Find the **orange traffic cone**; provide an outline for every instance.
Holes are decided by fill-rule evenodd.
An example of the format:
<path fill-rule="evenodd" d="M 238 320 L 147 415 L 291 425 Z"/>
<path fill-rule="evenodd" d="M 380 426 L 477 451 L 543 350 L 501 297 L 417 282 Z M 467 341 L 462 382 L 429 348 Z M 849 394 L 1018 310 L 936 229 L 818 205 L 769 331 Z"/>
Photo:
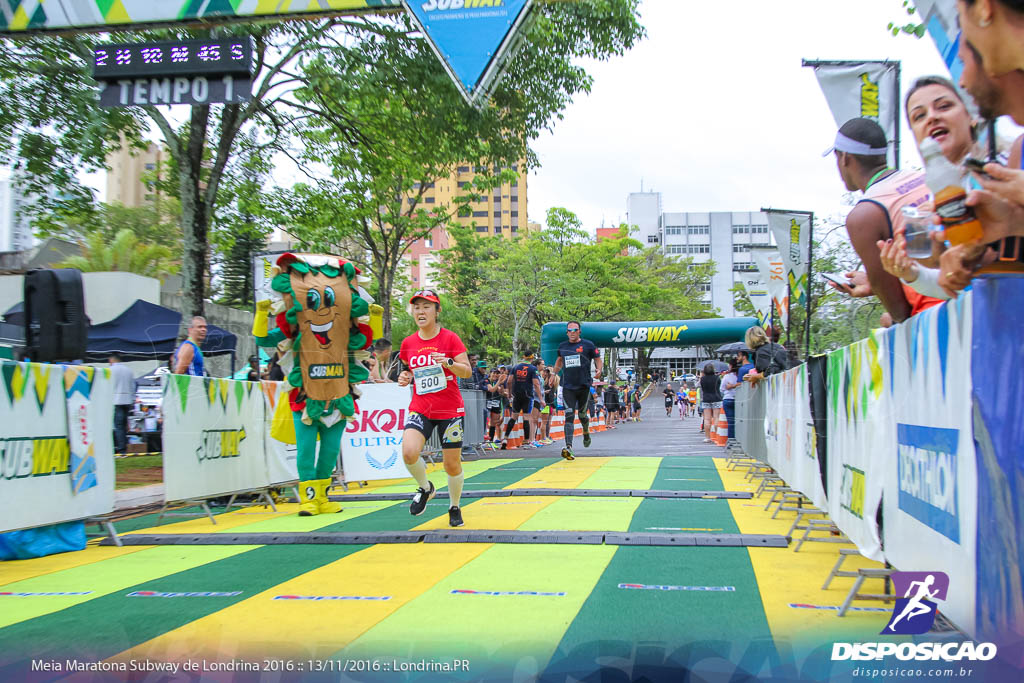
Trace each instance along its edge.
<path fill-rule="evenodd" d="M 728 422 L 723 410 L 719 414 L 717 426 L 717 436 L 716 443 L 720 446 L 726 446 L 728 441 Z"/>

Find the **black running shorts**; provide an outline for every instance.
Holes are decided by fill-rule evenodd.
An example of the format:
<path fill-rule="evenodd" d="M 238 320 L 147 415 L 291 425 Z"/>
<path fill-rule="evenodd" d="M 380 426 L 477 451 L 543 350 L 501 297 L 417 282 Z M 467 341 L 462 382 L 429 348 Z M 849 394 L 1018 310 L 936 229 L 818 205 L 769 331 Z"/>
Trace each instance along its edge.
<path fill-rule="evenodd" d="M 524 395 L 514 394 L 513 396 L 511 412 L 514 417 L 521 412 L 528 415 L 532 413 L 535 397 L 531 395 Z"/>
<path fill-rule="evenodd" d="M 428 441 L 436 429 L 438 433 L 442 449 L 461 449 L 463 444 L 464 426 L 464 421 L 463 417 L 439 419 L 431 419 L 412 411 L 407 417 L 404 429 L 411 429 L 422 433 Z"/>
<path fill-rule="evenodd" d="M 569 389 L 563 388 L 563 401 L 567 410 L 582 412 L 587 411 L 588 402 L 590 395 L 590 387 L 582 387 L 578 389 Z"/>

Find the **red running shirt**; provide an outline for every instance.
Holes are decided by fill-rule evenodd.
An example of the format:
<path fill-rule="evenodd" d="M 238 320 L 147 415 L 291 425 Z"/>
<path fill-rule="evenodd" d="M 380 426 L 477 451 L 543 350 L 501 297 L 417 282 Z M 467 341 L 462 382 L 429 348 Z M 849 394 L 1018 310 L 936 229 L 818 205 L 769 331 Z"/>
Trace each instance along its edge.
<path fill-rule="evenodd" d="M 446 328 L 442 328 L 436 336 L 428 340 L 421 339 L 418 332 L 411 335 L 401 342 L 399 358 L 412 370 L 435 364 L 430 357 L 431 353 L 441 353 L 447 358 L 454 358 L 468 351 L 459 336 Z M 423 395 L 417 394 L 414 381 L 411 385 L 413 389 L 413 397 L 409 407 L 410 412 L 418 412 L 429 419 L 447 419 L 464 415 L 465 411 L 456 376 L 446 367 L 442 365 L 446 382 L 445 388 L 440 391 Z"/>

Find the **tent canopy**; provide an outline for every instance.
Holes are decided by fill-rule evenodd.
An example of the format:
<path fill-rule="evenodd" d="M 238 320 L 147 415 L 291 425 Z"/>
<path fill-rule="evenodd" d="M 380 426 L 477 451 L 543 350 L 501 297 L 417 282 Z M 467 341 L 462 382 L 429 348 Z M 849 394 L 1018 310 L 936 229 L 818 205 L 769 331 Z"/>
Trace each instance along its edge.
<path fill-rule="evenodd" d="M 163 360 L 169 359 L 176 349 L 182 315 L 176 311 L 141 300 L 137 300 L 114 320 L 89 327 L 86 362 L 101 362 L 106 360 L 113 351 L 119 351 L 126 361 Z M 204 355 L 213 356 L 234 353 L 237 343 L 236 336 L 214 325 L 208 325 L 207 337 L 201 347 Z"/>

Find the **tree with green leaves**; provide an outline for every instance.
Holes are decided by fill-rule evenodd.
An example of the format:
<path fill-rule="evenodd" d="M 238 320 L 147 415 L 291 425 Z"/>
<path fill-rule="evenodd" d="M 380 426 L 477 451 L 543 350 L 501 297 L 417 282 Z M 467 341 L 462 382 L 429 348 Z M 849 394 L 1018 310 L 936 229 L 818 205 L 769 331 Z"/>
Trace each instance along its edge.
<path fill-rule="evenodd" d="M 302 241 L 324 246 L 352 243 L 365 252 L 378 303 L 388 312 L 397 274 L 411 245 L 438 229 L 446 229 L 488 190 L 516 177 L 523 163 L 531 167 L 537 162 L 528 145 L 559 116 L 572 97 L 590 89 L 591 77 L 573 61 L 582 56 L 603 60 L 628 50 L 643 34 L 636 15 L 637 0 L 604 0 L 594 3 L 552 3 L 538 6 L 538 18 L 528 27 L 521 49 L 511 60 L 488 105 L 479 110 L 467 106 L 408 16 L 402 15 L 385 20 L 365 19 L 366 29 L 304 63 L 302 74 L 305 85 L 296 92 L 293 105 L 307 114 L 297 136 L 303 148 L 295 162 L 310 178 L 285 193 L 282 204 L 304 219 L 289 222 L 289 230 Z M 484 170 L 445 207 L 435 202 L 432 190 L 438 181 L 450 178 L 458 165 L 468 163 Z M 329 168 L 329 178 L 315 172 L 318 163 Z M 390 334 L 391 315 L 384 318 L 385 335 Z"/>
<path fill-rule="evenodd" d="M 60 268 L 74 268 L 84 272 L 96 272 L 115 271 L 135 273 L 146 276 L 161 279 L 177 271 L 177 266 L 171 262 L 172 256 L 170 249 L 161 244 L 142 243 L 131 229 L 121 229 L 111 241 L 101 230 L 87 234 L 81 244 L 83 253 L 79 256 L 72 256 L 56 266 Z"/>
<path fill-rule="evenodd" d="M 304 55 L 334 48 L 347 19 L 334 19 L 237 25 L 207 29 L 186 29 L 92 35 L 3 37 L 0 41 L 0 162 L 11 164 L 27 178 L 28 189 L 44 199 L 43 204 L 65 216 L 88 215 L 93 193 L 78 181 L 78 172 L 103 170 L 107 155 L 123 143 L 144 148 L 143 136 L 151 125 L 162 137 L 171 155 L 170 174 L 163 187 L 180 201 L 183 251 L 181 274 L 189 314 L 203 314 L 209 252 L 209 228 L 219 205 L 218 198 L 224 173 L 238 150 L 239 135 L 250 126 L 265 131 L 263 145 L 269 148 L 281 147 L 300 112 L 289 106 L 287 94 L 300 79 L 292 70 Z M 105 42 L 223 37 L 230 35 L 251 35 L 257 76 L 251 101 L 243 104 L 191 106 L 182 126 L 156 106 L 100 109 L 96 95 L 97 86 L 90 73 L 93 46 Z"/>

